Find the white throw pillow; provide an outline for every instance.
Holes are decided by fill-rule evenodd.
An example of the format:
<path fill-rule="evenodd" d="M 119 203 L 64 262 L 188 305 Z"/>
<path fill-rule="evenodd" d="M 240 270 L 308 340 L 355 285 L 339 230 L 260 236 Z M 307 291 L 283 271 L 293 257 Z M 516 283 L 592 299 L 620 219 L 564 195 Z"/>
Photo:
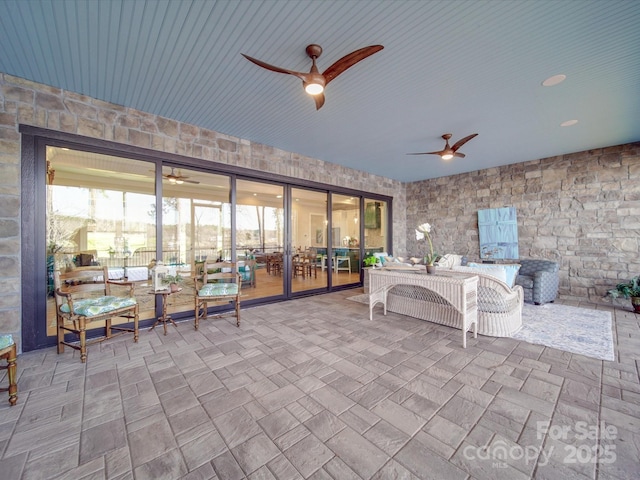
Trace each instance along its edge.
<path fill-rule="evenodd" d="M 437 265 L 441 267 L 448 268 L 452 268 L 457 266 L 461 266 L 462 256 L 454 254 L 447 254 L 438 260 Z"/>
<path fill-rule="evenodd" d="M 468 267 L 472 268 L 477 269 L 483 273 L 491 276 L 507 284 L 508 286 L 506 270 L 497 264 L 478 264 L 473 262 L 468 264 Z"/>

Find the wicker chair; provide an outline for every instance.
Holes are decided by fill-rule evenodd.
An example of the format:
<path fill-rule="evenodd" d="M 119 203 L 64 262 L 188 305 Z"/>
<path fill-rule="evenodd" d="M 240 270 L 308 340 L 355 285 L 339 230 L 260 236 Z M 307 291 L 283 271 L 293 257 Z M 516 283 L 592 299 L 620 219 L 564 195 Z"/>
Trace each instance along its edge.
<path fill-rule="evenodd" d="M 497 337 L 510 337 L 522 327 L 522 312 L 524 297 L 523 288 L 517 285 L 511 288 L 505 283 L 490 275 L 479 272 L 474 268 L 463 266 L 453 267 L 452 272 L 458 271 L 478 275 L 479 279 L 478 286 L 478 334 Z M 443 274 L 446 270 L 438 272 Z"/>
<path fill-rule="evenodd" d="M 523 288 L 524 292 L 524 301 L 533 303 L 537 305 L 553 302 L 557 297 L 559 285 L 559 264 L 555 261 L 532 259 L 520 259 L 521 267 L 517 276 L 515 283 Z"/>

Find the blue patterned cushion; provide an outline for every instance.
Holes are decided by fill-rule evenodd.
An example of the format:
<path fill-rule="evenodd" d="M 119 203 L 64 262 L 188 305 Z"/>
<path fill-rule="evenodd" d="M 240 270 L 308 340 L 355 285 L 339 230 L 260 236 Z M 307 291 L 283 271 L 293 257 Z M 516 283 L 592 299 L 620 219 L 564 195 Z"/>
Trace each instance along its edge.
<path fill-rule="evenodd" d="M 518 275 L 516 278 L 516 283 L 524 288 L 528 289 L 532 289 L 534 281 L 533 282 L 533 277 L 529 276 L 522 275 Z"/>
<path fill-rule="evenodd" d="M 204 297 L 208 296 L 227 295 L 234 295 L 238 293 L 238 285 L 235 283 L 219 283 L 215 284 L 208 284 L 204 286 L 198 291 L 198 295 Z"/>
<path fill-rule="evenodd" d="M 516 280 L 516 284 L 522 286 L 524 290 L 524 298 L 525 302 L 532 302 L 537 304 L 541 304 L 554 301 L 558 294 L 559 282 L 559 263 L 554 261 L 538 259 L 521 259 L 521 265 L 522 265 Z"/>
<path fill-rule="evenodd" d="M 104 296 L 97 298 L 87 298 L 74 301 L 74 312 L 75 314 L 87 317 L 91 317 L 107 313 L 122 308 L 135 305 L 137 302 L 135 298 L 128 297 Z M 70 312 L 68 304 L 61 305 L 61 310 L 66 313 Z"/>
<path fill-rule="evenodd" d="M 8 335 L 0 335 L 0 349 L 3 349 L 10 346 L 14 344 L 14 342 L 11 334 L 6 334 Z"/>

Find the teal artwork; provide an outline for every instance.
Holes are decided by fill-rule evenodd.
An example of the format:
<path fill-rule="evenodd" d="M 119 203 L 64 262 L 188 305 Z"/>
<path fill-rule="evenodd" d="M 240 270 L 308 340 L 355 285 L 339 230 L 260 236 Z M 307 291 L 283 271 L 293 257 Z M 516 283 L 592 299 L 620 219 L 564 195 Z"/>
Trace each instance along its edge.
<path fill-rule="evenodd" d="M 518 235 L 516 213 L 515 207 L 503 207 L 501 208 L 478 210 L 478 222 L 480 249 L 480 257 L 487 260 L 498 259 L 519 259 L 518 242 Z"/>

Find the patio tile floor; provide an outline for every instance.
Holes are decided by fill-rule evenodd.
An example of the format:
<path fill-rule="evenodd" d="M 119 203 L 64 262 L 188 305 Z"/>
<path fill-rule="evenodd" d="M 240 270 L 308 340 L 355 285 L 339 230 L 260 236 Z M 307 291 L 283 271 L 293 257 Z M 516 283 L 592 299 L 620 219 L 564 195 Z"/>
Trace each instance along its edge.
<path fill-rule="evenodd" d="M 616 361 L 607 362 L 510 339 L 469 335 L 467 348 L 463 350 L 458 330 L 375 309 L 373 322 L 368 321 L 368 307 L 345 299 L 359 290 L 351 290 L 244 309 L 240 329 L 231 317 L 205 321 L 196 332 L 191 322 L 181 322 L 164 337 L 161 329 L 141 331 L 138 345 L 128 335 L 89 347 L 87 364 L 81 364 L 77 352 L 69 350 L 58 356 L 54 348 L 21 354 L 18 359 L 19 403 L 13 408 L 0 396 L 0 477 L 8 479 L 224 479 L 503 479 L 627 479 L 640 477 L 640 375 L 640 318 L 627 309 L 612 308 Z"/>

